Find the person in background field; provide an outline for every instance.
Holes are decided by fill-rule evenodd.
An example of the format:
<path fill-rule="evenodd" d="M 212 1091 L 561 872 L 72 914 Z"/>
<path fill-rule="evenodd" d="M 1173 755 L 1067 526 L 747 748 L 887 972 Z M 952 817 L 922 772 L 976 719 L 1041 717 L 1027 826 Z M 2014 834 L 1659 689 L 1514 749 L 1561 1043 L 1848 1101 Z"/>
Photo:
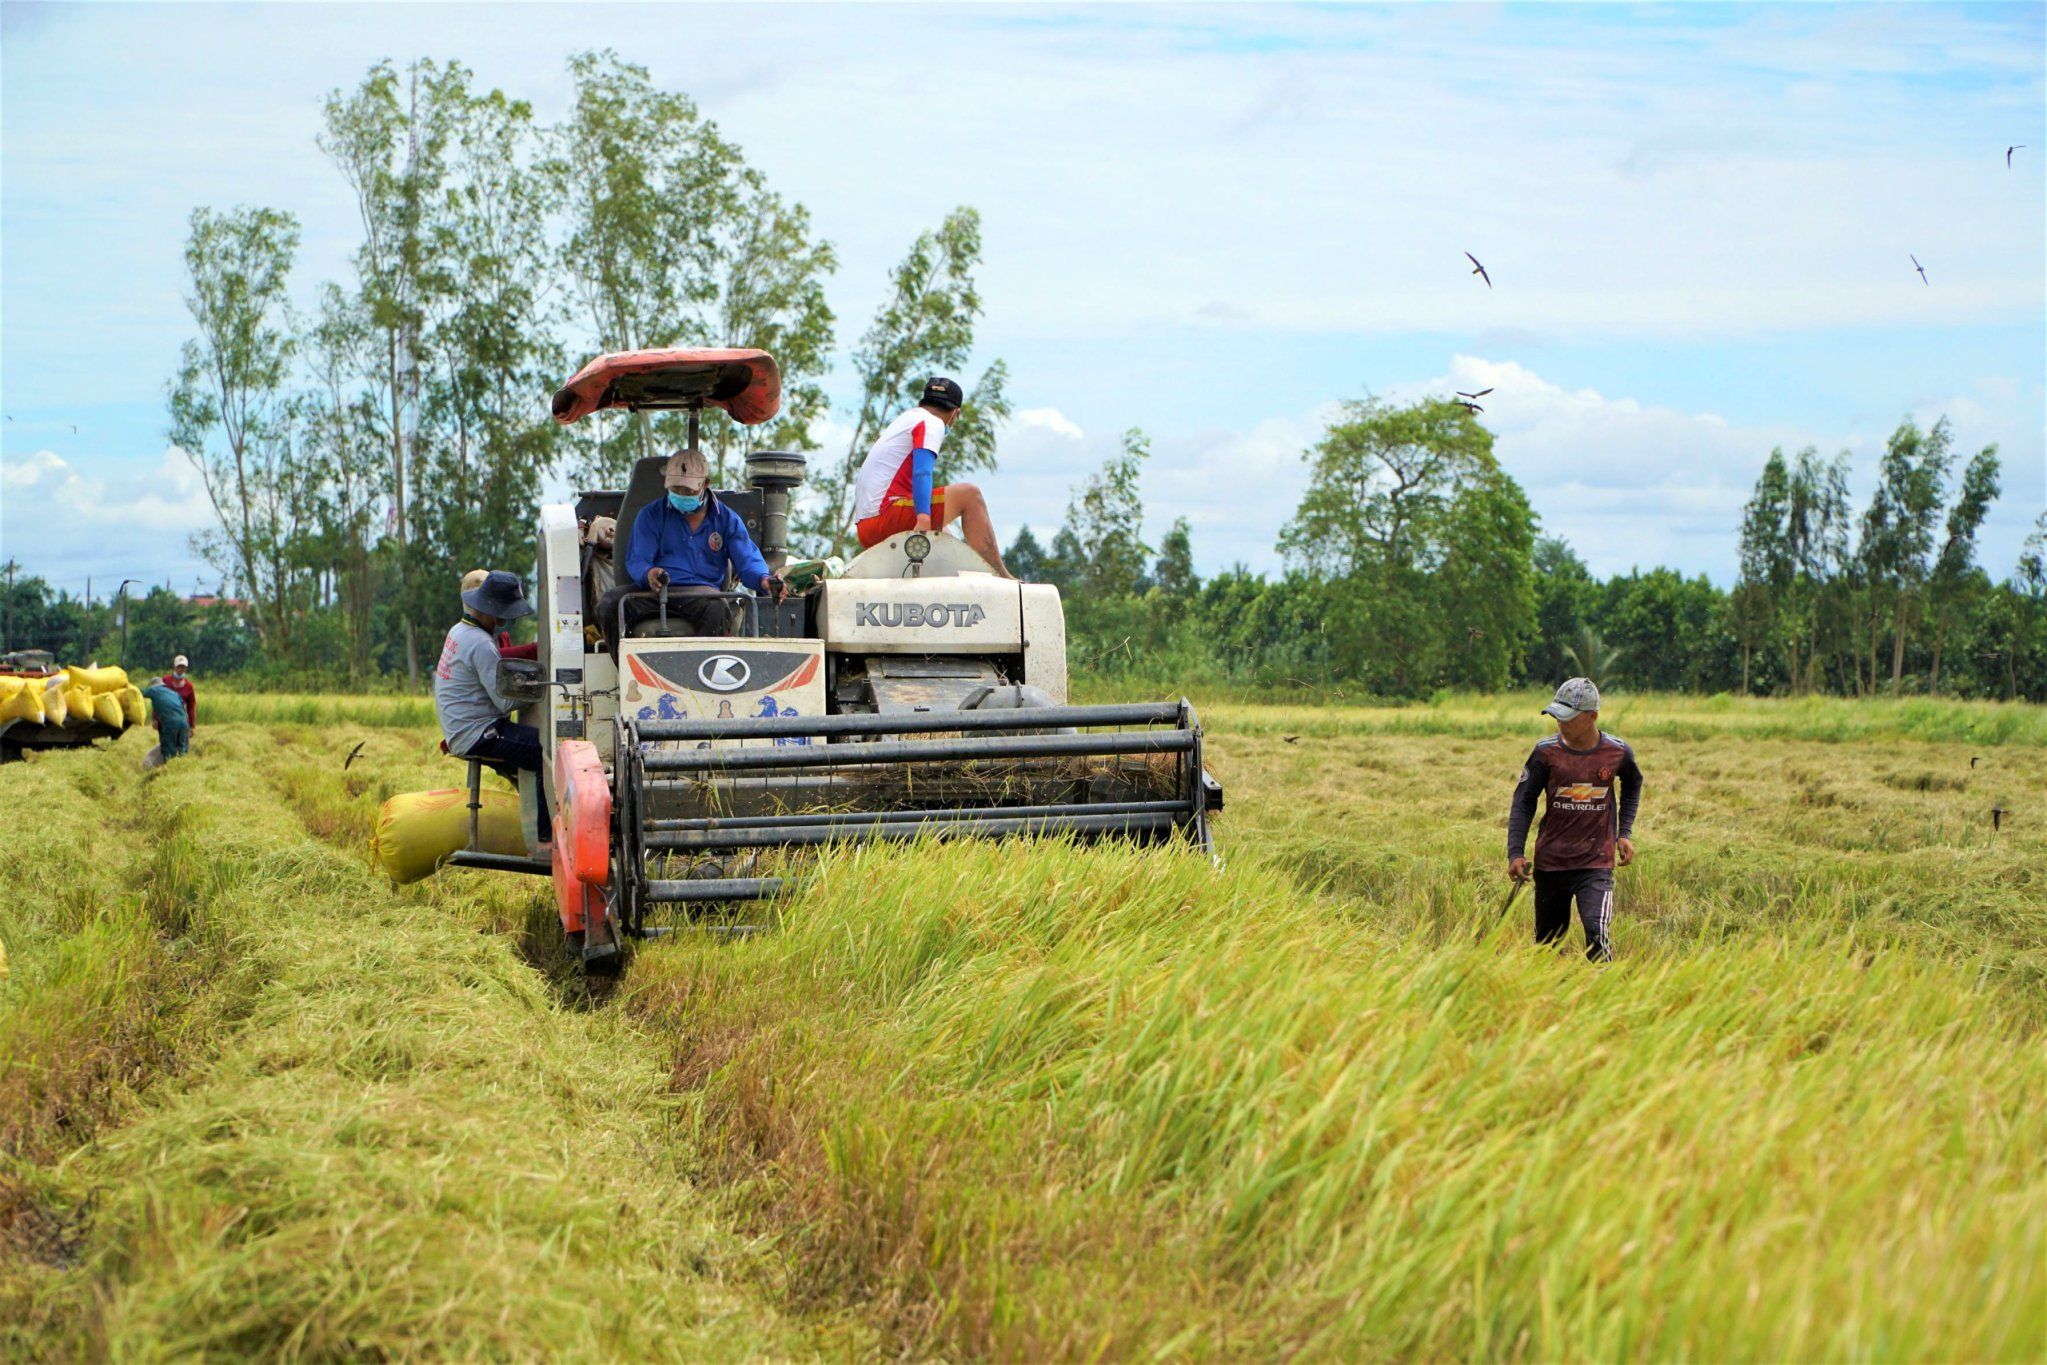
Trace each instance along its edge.
<path fill-rule="evenodd" d="M 1631 837 L 1643 779 L 1630 745 L 1598 729 L 1599 694 L 1589 678 L 1567 679 L 1542 712 L 1558 721 L 1559 733 L 1537 743 L 1519 776 L 1510 807 L 1507 837 L 1508 874 L 1516 882 L 1530 875 L 1532 861 L 1523 855 L 1526 835 L 1540 795 L 1547 798 L 1533 859 L 1537 943 L 1557 942 L 1567 933 L 1574 899 L 1587 937 L 1587 958 L 1598 963 L 1612 959 L 1609 937 L 1615 866 L 1627 866 L 1635 856 Z M 1616 781 L 1620 788 L 1618 805 L 1613 797 Z"/>
<path fill-rule="evenodd" d="M 498 633 L 502 625 L 533 613 L 518 576 L 502 571 L 489 571 L 480 585 L 461 594 L 465 615 L 448 633 L 436 669 L 435 706 L 449 753 L 479 760 L 516 782 L 519 771 L 540 772 L 541 748 L 538 730 L 510 718 L 515 706 L 502 690 Z M 540 839 L 549 841 L 549 813 L 544 799 L 540 804 Z"/>
<path fill-rule="evenodd" d="M 186 709 L 187 703 L 169 684 L 168 680 L 159 677 L 140 690 L 152 708 L 152 721 L 159 733 L 159 751 L 165 762 L 188 753 L 191 727 Z"/>
<path fill-rule="evenodd" d="M 875 440 L 856 475 L 854 512 L 857 538 L 867 549 L 900 532 L 944 529 L 949 521 L 958 520 L 961 538 L 1001 575 L 1010 577 L 997 544 L 990 513 L 978 487 L 964 483 L 933 487 L 936 454 L 963 405 L 963 389 L 951 378 L 933 377 L 926 383 L 919 405 L 895 417 Z"/>
<path fill-rule="evenodd" d="M 496 634 L 500 657 L 538 660 L 538 642 L 522 645 L 510 644 L 510 633 L 501 630 Z M 465 594 L 481 586 L 488 576 L 489 570 L 476 569 L 468 572 L 462 579 L 459 591 Z"/>
<path fill-rule="evenodd" d="M 187 656 L 179 654 L 174 657 L 172 672 L 161 678 L 161 682 L 181 697 L 187 714 L 188 731 L 196 729 L 196 692 L 188 676 L 189 664 Z"/>

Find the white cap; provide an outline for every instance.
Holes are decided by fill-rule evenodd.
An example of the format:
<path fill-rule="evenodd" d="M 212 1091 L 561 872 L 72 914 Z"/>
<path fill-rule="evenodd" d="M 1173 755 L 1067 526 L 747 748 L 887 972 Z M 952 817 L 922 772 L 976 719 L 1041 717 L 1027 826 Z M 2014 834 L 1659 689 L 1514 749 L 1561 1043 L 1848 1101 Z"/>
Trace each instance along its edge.
<path fill-rule="evenodd" d="M 179 654 L 174 657 L 173 663 L 173 667 L 189 667 L 189 660 L 184 654 Z"/>

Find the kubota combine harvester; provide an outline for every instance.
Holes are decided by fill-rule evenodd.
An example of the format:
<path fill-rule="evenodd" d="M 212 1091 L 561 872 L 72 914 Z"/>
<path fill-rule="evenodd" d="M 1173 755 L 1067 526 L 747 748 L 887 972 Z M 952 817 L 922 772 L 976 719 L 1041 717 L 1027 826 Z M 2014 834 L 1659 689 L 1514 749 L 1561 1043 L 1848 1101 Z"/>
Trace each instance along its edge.
<path fill-rule="evenodd" d="M 1057 589 L 1005 578 L 948 533 L 902 533 L 857 555 L 844 569 L 777 604 L 725 585 L 732 636 L 693 635 L 667 609 L 621 635 L 615 660 L 594 631 L 598 601 L 620 574 L 637 515 L 664 493 L 660 455 L 638 460 L 625 491 L 590 492 L 540 511 L 536 586 L 538 666 L 511 661 L 524 720 L 540 729 L 545 771 L 521 784 L 523 851 L 479 846 L 472 768 L 468 846 L 447 860 L 459 866 L 550 872 L 568 939 L 592 971 L 616 970 L 621 939 L 654 933 L 663 907 L 689 915 L 783 891 L 784 850 L 837 842 L 1044 835 L 1171 841 L 1206 853 L 1222 789 L 1202 768 L 1202 733 L 1188 702 L 1069 706 L 1064 614 Z M 570 424 L 604 409 L 685 411 L 693 447 L 702 408 L 718 407 L 746 426 L 772 419 L 781 397 L 777 362 L 760 350 L 667 350 L 600 356 L 553 397 L 555 419 Z M 785 568 L 791 497 L 805 478 L 803 456 L 761 451 L 745 458 L 747 487 L 715 492 L 743 518 L 772 570 Z M 537 841 L 539 802 L 554 813 L 551 848 Z M 592 531 L 616 520 L 610 541 Z"/>

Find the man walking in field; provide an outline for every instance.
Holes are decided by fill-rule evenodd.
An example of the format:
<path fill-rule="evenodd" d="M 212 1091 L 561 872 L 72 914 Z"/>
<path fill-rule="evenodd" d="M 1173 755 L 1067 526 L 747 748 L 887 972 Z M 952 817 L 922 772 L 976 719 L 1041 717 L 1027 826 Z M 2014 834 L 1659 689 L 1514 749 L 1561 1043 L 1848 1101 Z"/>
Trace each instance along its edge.
<path fill-rule="evenodd" d="M 1574 900 L 1585 931 L 1589 961 L 1609 961 L 1614 868 L 1633 861 L 1632 831 L 1643 779 L 1629 744 L 1598 729 L 1599 692 L 1588 678 L 1566 680 L 1543 711 L 1558 722 L 1559 734 L 1537 742 L 1520 775 L 1511 802 L 1507 836 L 1508 874 L 1517 883 L 1531 875 L 1531 861 L 1523 852 L 1539 795 L 1546 794 L 1547 804 L 1537 837 L 1532 867 L 1535 886 L 1536 942 L 1555 943 L 1567 934 Z"/>

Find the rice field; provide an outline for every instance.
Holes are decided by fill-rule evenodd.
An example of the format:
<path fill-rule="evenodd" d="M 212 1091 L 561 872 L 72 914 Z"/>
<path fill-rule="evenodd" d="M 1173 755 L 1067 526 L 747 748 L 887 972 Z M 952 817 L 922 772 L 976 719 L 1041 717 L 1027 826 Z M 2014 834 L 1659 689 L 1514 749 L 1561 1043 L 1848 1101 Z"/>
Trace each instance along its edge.
<path fill-rule="evenodd" d="M 685 934 L 642 949 L 617 990 L 592 999 L 563 963 L 543 881 L 458 872 L 392 889 L 365 858 L 376 805 L 393 792 L 460 783 L 416 698 L 218 697 L 189 761 L 144 780 L 141 738 L 0 770 L 18 825 L 0 847 L 11 979 L 0 990 L 0 1359 L 205 1355 L 641 1358 L 2029 1360 L 2047 1351 L 2047 725 L 2037 707 L 1644 697 L 1616 704 L 1605 723 L 1636 743 L 1647 777 L 1636 866 L 1620 874 L 1612 966 L 1532 946 L 1525 895 L 1503 920 L 1502 827 L 1510 783 L 1541 726 L 1530 698 L 1459 698 L 1406 709 L 1226 701 L 1204 707 L 1211 762 L 1228 789 L 1220 866 L 1168 852 L 1048 844 L 835 850 L 765 933 L 734 943 Z"/>

